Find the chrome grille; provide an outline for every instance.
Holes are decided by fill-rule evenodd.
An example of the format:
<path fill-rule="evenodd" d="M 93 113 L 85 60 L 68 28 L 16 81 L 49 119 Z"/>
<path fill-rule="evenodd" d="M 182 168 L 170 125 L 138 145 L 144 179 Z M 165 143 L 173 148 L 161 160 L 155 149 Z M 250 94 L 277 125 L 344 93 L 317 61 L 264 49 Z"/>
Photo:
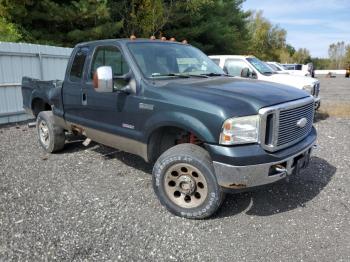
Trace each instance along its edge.
<path fill-rule="evenodd" d="M 314 108 L 313 103 L 310 103 L 296 108 L 284 110 L 280 111 L 279 116 L 279 123 L 277 143 L 277 147 L 284 145 L 293 141 L 301 137 L 303 137 L 311 131 L 312 126 L 313 122 Z M 298 120 L 303 119 L 303 118 L 307 119 L 306 125 L 303 127 L 298 127 L 297 124 Z"/>
<path fill-rule="evenodd" d="M 269 151 L 275 151 L 289 146 L 298 142 L 307 136 L 312 129 L 314 113 L 314 100 L 312 96 L 306 98 L 278 105 L 260 109 L 259 113 L 261 117 L 260 128 L 260 143 L 263 148 Z M 303 126 L 301 122 L 306 122 Z"/>

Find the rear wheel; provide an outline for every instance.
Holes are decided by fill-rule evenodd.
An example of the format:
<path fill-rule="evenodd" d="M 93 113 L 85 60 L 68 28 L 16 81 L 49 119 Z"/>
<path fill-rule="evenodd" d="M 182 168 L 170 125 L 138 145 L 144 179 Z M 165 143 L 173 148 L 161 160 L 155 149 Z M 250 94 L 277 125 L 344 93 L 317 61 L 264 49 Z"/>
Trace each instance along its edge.
<path fill-rule="evenodd" d="M 196 145 L 190 144 L 180 144 L 169 149 L 160 156 L 155 165 L 153 171 L 153 186 L 156 194 L 163 205 L 171 212 L 176 215 L 189 218 L 199 219 L 208 217 L 214 214 L 219 208 L 223 199 L 223 194 L 220 187 L 217 183 L 211 159 L 208 153 L 202 148 Z"/>
<path fill-rule="evenodd" d="M 39 142 L 41 145 L 47 152 L 51 153 L 59 151 L 63 149 L 65 142 L 65 133 L 64 129 L 58 126 L 54 122 L 54 117 L 51 111 L 43 111 L 38 114 L 37 120 L 37 130 Z"/>

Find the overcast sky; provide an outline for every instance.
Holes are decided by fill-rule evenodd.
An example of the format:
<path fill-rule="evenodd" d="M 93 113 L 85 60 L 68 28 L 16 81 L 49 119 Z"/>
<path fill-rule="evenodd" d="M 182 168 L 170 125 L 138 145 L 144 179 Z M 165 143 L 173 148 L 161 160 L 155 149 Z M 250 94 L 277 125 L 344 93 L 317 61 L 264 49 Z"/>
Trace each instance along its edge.
<path fill-rule="evenodd" d="M 308 49 L 313 57 L 328 57 L 328 48 L 330 44 L 339 41 L 344 41 L 350 45 L 350 0 L 261 0 L 246 0 L 243 4 L 243 10 L 262 10 L 265 17 L 275 24 L 287 30 L 287 43 L 289 43 L 297 49 L 304 47 Z"/>

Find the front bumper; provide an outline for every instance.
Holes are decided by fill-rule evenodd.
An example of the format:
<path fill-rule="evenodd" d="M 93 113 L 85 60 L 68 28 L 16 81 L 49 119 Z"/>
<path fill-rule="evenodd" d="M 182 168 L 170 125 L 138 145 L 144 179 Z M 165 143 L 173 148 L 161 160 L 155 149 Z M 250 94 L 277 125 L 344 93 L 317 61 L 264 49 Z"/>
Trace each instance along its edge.
<path fill-rule="evenodd" d="M 305 168 L 308 164 L 313 147 L 316 142 L 316 131 L 313 129 L 309 136 L 292 147 L 273 153 L 268 153 L 265 151 L 256 155 L 251 151 L 251 157 L 247 160 L 243 154 L 240 158 L 236 148 L 230 148 L 236 151 L 236 159 L 231 158 L 231 162 L 225 161 L 220 161 L 219 159 L 223 160 L 224 158 L 217 153 L 219 150 L 214 154 L 209 150 L 212 154 L 214 168 L 218 183 L 222 187 L 226 189 L 232 189 L 239 190 L 247 188 L 259 186 L 272 183 L 287 177 L 287 176 L 298 172 L 301 168 Z M 229 152 L 223 147 L 222 153 Z M 236 164 L 232 163 L 233 159 Z M 245 161 L 248 164 L 244 164 Z M 259 147 L 259 145 L 254 145 Z"/>

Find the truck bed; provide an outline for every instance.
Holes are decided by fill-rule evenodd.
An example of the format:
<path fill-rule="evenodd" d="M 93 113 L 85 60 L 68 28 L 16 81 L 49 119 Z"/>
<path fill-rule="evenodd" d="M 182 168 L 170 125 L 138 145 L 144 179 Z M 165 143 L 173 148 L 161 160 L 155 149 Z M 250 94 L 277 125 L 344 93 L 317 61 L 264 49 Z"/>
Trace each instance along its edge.
<path fill-rule="evenodd" d="M 44 81 L 28 77 L 22 77 L 22 83 L 21 90 L 22 88 L 23 108 L 27 111 L 35 116 L 41 111 L 50 109 L 53 104 L 53 100 L 52 99 L 56 89 L 60 89 L 62 85 L 62 80 L 56 80 Z"/>

